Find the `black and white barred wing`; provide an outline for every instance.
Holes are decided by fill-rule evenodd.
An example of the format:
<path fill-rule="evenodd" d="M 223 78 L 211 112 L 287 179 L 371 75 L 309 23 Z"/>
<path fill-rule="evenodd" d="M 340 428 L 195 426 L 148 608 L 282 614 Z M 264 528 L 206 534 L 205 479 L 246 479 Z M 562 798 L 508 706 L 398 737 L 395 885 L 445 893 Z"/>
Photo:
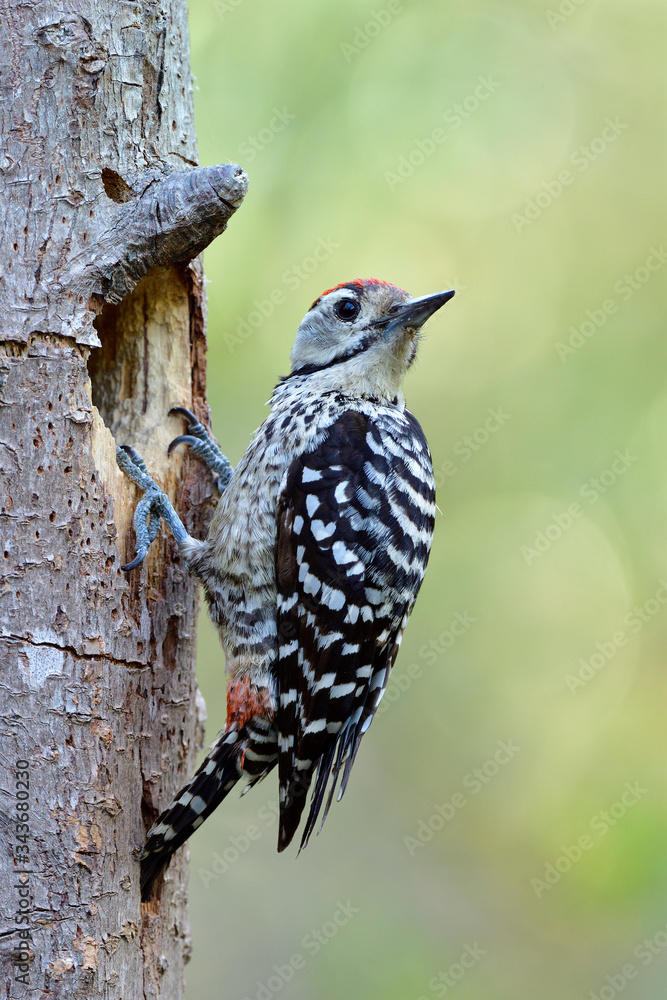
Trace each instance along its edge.
<path fill-rule="evenodd" d="M 305 846 L 315 825 L 331 777 L 323 823 L 342 767 L 339 797 L 343 794 L 360 741 L 376 711 L 425 571 L 433 532 L 434 488 L 430 456 L 420 427 L 407 412 L 382 425 L 355 411 L 346 411 L 331 427 L 322 444 L 292 461 L 278 505 L 276 563 L 278 590 L 278 704 L 276 717 L 279 757 L 280 805 L 279 851 L 289 844 L 297 828 L 313 774 L 317 771 L 311 805 L 301 844 Z"/>

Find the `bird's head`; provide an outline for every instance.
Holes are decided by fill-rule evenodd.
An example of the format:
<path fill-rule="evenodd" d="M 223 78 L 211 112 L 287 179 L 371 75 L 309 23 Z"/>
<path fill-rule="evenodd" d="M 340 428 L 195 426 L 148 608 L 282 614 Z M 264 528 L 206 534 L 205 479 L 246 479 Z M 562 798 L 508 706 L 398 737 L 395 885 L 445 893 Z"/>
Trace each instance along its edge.
<path fill-rule="evenodd" d="M 343 389 L 350 387 L 389 398 L 395 396 L 405 374 L 415 357 L 421 327 L 430 316 L 454 295 L 454 291 L 446 291 L 414 299 L 405 291 L 389 283 L 372 279 L 357 279 L 328 289 L 314 302 L 299 326 L 291 355 L 291 376 L 328 372 L 327 380 Z"/>

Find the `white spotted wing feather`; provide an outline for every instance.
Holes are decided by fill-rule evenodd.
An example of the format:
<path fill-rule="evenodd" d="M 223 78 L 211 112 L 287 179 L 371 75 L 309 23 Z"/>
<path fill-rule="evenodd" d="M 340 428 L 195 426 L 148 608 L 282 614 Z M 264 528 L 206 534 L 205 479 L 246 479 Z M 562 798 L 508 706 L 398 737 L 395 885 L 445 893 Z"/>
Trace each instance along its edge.
<path fill-rule="evenodd" d="M 292 839 L 305 804 L 305 795 L 316 771 L 313 797 L 301 844 L 305 846 L 321 808 L 330 776 L 330 799 L 342 766 L 341 795 L 362 736 L 369 726 L 387 682 L 400 640 L 425 572 L 433 530 L 435 491 L 429 450 L 418 423 L 402 409 L 380 423 L 360 412 L 345 410 L 315 450 L 302 454 L 290 464 L 278 504 L 276 560 L 278 599 L 277 727 L 281 818 L 278 849 L 283 849 Z"/>

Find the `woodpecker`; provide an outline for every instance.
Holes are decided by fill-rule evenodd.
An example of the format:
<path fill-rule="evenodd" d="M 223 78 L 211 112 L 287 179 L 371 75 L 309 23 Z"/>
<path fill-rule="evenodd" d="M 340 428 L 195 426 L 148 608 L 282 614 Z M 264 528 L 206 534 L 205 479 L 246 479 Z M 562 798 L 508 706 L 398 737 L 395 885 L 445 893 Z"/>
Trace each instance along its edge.
<path fill-rule="evenodd" d="M 385 281 L 357 279 L 328 289 L 313 304 L 299 326 L 291 353 L 291 370 L 272 392 L 270 417 L 258 429 L 235 471 L 201 423 L 185 408 L 176 408 L 189 427 L 168 449 L 184 444 L 202 459 L 216 477 L 221 496 L 205 541 L 190 537 L 163 491 L 155 484 L 140 456 L 130 447 L 118 448 L 118 464 L 143 491 L 134 519 L 138 555 L 124 569 L 140 565 L 164 518 L 190 571 L 200 580 L 224 651 L 228 675 L 226 724 L 199 769 L 152 826 L 140 856 L 142 900 L 150 897 L 154 882 L 176 849 L 203 823 L 241 777 L 249 780 L 244 792 L 279 766 L 279 852 L 291 843 L 314 785 L 299 848 L 305 848 L 321 813 L 323 824 L 336 788 L 341 799 L 362 738 L 379 704 L 426 569 L 434 527 L 435 487 L 430 452 L 420 425 L 405 406 L 400 383 L 415 357 L 423 323 L 455 294 L 450 290 L 418 298 Z"/>

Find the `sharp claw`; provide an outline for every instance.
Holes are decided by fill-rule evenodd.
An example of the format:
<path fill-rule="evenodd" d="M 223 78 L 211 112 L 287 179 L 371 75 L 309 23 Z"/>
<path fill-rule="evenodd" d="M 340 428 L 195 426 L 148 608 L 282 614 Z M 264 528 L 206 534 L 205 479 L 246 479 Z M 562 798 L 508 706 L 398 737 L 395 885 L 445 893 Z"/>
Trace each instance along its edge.
<path fill-rule="evenodd" d="M 169 410 L 169 415 L 177 414 L 183 416 L 187 422 L 190 434 L 202 440 L 209 440 L 210 436 L 206 429 L 191 411 L 184 407 L 177 406 Z"/>
<path fill-rule="evenodd" d="M 175 406 L 170 409 L 168 415 L 181 415 L 192 425 L 199 422 L 193 413 L 186 408 L 181 406 Z"/>
<path fill-rule="evenodd" d="M 201 444 L 200 439 L 192 435 L 185 434 L 179 436 L 173 440 L 168 447 L 167 454 L 170 456 L 175 447 L 182 443 L 188 444 L 190 446 Z"/>
<path fill-rule="evenodd" d="M 146 550 L 139 553 L 131 562 L 127 564 L 121 565 L 121 571 L 129 572 L 138 567 L 144 560 L 148 550 Z"/>

